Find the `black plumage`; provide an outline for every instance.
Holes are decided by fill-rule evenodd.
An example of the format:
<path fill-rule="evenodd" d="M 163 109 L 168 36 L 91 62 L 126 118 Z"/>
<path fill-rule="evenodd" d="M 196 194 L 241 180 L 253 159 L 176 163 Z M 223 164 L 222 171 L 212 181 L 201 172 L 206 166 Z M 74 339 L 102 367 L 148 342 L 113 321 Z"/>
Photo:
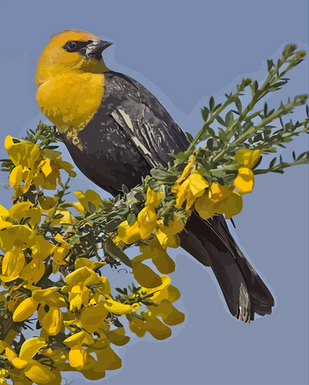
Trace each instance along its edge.
<path fill-rule="evenodd" d="M 76 165 L 88 178 L 108 192 L 115 196 L 120 192 L 123 184 L 131 189 L 141 182 L 141 177 L 147 175 L 152 167 L 157 165 L 164 166 L 171 160 L 168 154 L 186 150 L 189 144 L 185 135 L 166 110 L 148 90 L 132 78 L 113 71 L 104 72 L 105 80 L 105 92 L 100 106 L 92 119 L 78 135 L 82 148 L 75 145 L 64 135 L 64 141 Z M 269 290 L 239 249 L 229 231 L 223 216 L 219 215 L 204 221 L 194 211 L 184 230 L 180 235 L 182 247 L 205 266 L 211 266 L 222 290 L 231 314 L 244 322 L 248 322 L 254 319 L 254 313 L 261 315 L 270 314 L 274 304 L 274 300 Z"/>

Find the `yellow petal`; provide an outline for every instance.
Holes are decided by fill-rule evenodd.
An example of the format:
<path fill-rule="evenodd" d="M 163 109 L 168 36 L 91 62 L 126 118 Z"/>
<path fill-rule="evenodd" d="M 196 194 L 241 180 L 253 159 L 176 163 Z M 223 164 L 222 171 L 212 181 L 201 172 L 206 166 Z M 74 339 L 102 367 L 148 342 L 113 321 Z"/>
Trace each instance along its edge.
<path fill-rule="evenodd" d="M 102 367 L 102 369 L 107 370 L 115 370 L 121 368 L 121 360 L 118 356 L 110 347 L 111 346 L 108 346 L 103 349 L 96 352 L 98 362 Z"/>
<path fill-rule="evenodd" d="M 48 311 L 40 322 L 43 327 L 48 333 L 50 335 L 56 335 L 60 332 L 62 325 L 63 319 L 63 315 L 59 308 L 50 307 Z"/>
<path fill-rule="evenodd" d="M 15 188 L 13 189 L 15 189 L 19 186 L 22 181 L 23 167 L 20 165 L 18 165 L 12 170 L 9 178 L 10 182 L 10 186 Z"/>
<path fill-rule="evenodd" d="M 42 365 L 42 364 L 35 360 L 31 360 L 31 364 L 29 364 L 25 370 L 25 374 L 30 380 L 35 382 L 38 384 L 46 384 L 55 379 L 55 374 L 51 371 L 49 369 L 46 365 Z"/>
<path fill-rule="evenodd" d="M 43 276 L 45 272 L 45 266 L 43 262 L 43 261 L 38 258 L 33 258 L 23 269 L 20 274 L 20 276 L 23 280 L 28 282 L 30 284 L 36 284 Z"/>
<path fill-rule="evenodd" d="M 81 316 L 81 322 L 83 327 L 87 332 L 92 333 L 93 333 L 98 330 L 106 318 L 108 314 L 109 310 L 104 306 L 104 302 L 101 302 L 96 305 L 88 306 L 86 308 L 82 309 Z"/>
<path fill-rule="evenodd" d="M 161 302 L 158 306 L 154 307 L 152 307 L 151 311 L 152 315 L 158 317 L 158 316 L 162 317 L 162 319 L 166 324 L 171 326 L 176 325 L 182 323 L 185 319 L 185 315 L 176 309 L 168 300 L 165 299 L 161 301 Z"/>
<path fill-rule="evenodd" d="M 242 209 L 243 203 L 241 194 L 234 190 L 229 196 L 218 205 L 218 208 L 216 205 L 216 212 L 220 214 L 225 214 L 226 219 L 230 219 L 233 216 L 237 215 Z"/>
<path fill-rule="evenodd" d="M 105 333 L 107 337 L 111 342 L 112 343 L 118 346 L 122 346 L 128 343 L 131 337 L 125 336 L 125 329 L 122 327 L 120 327 L 114 330 L 110 331 L 108 331 L 106 329 Z"/>
<path fill-rule="evenodd" d="M 201 218 L 205 219 L 205 220 L 212 217 L 215 213 L 215 211 L 213 205 L 207 193 L 197 199 L 195 203 L 195 208 Z"/>
<path fill-rule="evenodd" d="M 74 264 L 76 270 L 77 269 L 85 266 L 88 267 L 90 269 L 94 270 L 107 264 L 104 262 L 92 261 L 87 258 L 79 258 L 77 259 L 76 260 Z"/>
<path fill-rule="evenodd" d="M 204 193 L 204 189 L 209 187 L 209 183 L 203 178 L 199 172 L 193 172 L 189 177 L 189 182 L 191 191 L 195 198 L 203 194 Z"/>
<path fill-rule="evenodd" d="M 35 232 L 31 230 L 28 226 L 20 225 L 14 225 L 6 229 L 0 233 L 0 246 L 5 253 L 13 248 L 14 244 L 18 245 L 23 248 L 29 247 L 31 248 L 35 242 L 36 238 Z"/>
<path fill-rule="evenodd" d="M 19 369 L 23 369 L 27 366 L 28 362 L 28 361 L 20 359 L 21 358 L 16 357 L 11 360 L 11 362 L 15 368 Z"/>
<path fill-rule="evenodd" d="M 17 246 L 13 246 L 12 250 L 9 250 L 5 255 L 2 262 L 2 271 L 1 280 L 5 282 L 9 282 L 18 278 L 19 278 L 20 274 L 26 263 L 24 254 L 21 248 Z"/>
<path fill-rule="evenodd" d="M 242 163 L 244 167 L 253 168 L 256 163 L 260 157 L 260 156 L 262 152 L 261 150 L 256 150 L 242 149 L 237 152 L 235 156 L 237 163 Z"/>
<path fill-rule="evenodd" d="M 118 235 L 121 240 L 125 243 L 127 244 L 131 244 L 135 242 L 139 239 L 140 239 L 140 229 L 137 221 L 136 221 L 131 225 L 130 226 L 126 220 L 119 225 L 118 230 Z"/>
<path fill-rule="evenodd" d="M 131 312 L 135 310 L 131 305 L 125 304 L 123 304 L 117 301 L 115 301 L 111 299 L 107 299 L 105 304 L 104 305 L 107 310 L 117 315 L 121 315 L 133 313 Z"/>
<path fill-rule="evenodd" d="M 154 191 L 148 187 L 147 194 L 147 198 L 145 204 L 145 206 L 151 206 L 154 208 L 158 206 L 161 203 L 163 195 L 163 192 L 159 193 L 158 193 Z"/>
<path fill-rule="evenodd" d="M 87 353 L 85 349 L 84 348 L 83 349 L 81 344 L 80 344 L 73 346 L 70 351 L 68 356 L 70 365 L 74 368 L 81 367 L 81 369 L 84 365 L 86 361 L 87 357 Z"/>
<path fill-rule="evenodd" d="M 223 186 L 216 182 L 215 182 L 211 184 L 209 196 L 212 202 L 216 203 L 226 198 L 233 190 L 233 186 L 227 185 Z"/>
<path fill-rule="evenodd" d="M 48 177 L 52 172 L 51 162 L 50 159 L 45 159 L 42 165 L 41 164 L 41 169 L 45 176 Z"/>
<path fill-rule="evenodd" d="M 43 338 L 39 337 L 34 337 L 25 341 L 22 345 L 19 354 L 20 358 L 24 360 L 29 361 L 43 346 L 47 345 L 46 341 Z"/>
<path fill-rule="evenodd" d="M 9 216 L 9 210 L 7 210 L 4 206 L 0 205 L 0 217 L 4 216 L 7 217 Z"/>
<path fill-rule="evenodd" d="M 239 191 L 242 194 L 250 193 L 252 190 L 254 186 L 254 175 L 252 171 L 249 168 L 245 167 L 240 167 L 238 170 L 238 174 L 234 181 L 234 185 Z"/>
<path fill-rule="evenodd" d="M 20 322 L 30 318 L 37 309 L 38 305 L 38 302 L 31 297 L 30 298 L 26 298 L 23 302 L 20 303 L 14 312 L 13 317 L 13 321 L 16 322 Z"/>
<path fill-rule="evenodd" d="M 11 222 L 3 221 L 5 220 L 0 220 L 0 230 L 2 230 L 12 226 L 13 224 Z"/>
<path fill-rule="evenodd" d="M 133 261 L 133 275 L 134 277 L 140 285 L 149 288 L 160 286 L 162 283 L 160 276 L 155 273 L 150 267 L 142 263 L 134 261 L 134 258 Z"/>
<path fill-rule="evenodd" d="M 138 215 L 138 220 L 137 218 L 140 234 L 141 239 L 145 239 L 149 237 L 153 231 L 156 225 L 157 221 L 157 216 L 154 210 L 151 206 L 147 206 L 143 209 L 142 209 Z"/>
<path fill-rule="evenodd" d="M 143 315 L 146 320 L 148 333 L 149 332 L 155 339 L 159 340 L 163 340 L 170 337 L 171 335 L 171 331 L 169 327 L 168 327 L 156 317 L 150 317 L 147 313 Z"/>
<path fill-rule="evenodd" d="M 84 208 L 86 208 L 88 212 L 91 212 L 89 208 L 88 203 L 89 202 L 93 203 L 93 205 L 97 208 L 99 207 L 101 203 L 101 199 L 99 195 L 99 194 L 92 190 L 88 190 L 84 193 L 80 190 L 74 192 L 77 198 Z"/>

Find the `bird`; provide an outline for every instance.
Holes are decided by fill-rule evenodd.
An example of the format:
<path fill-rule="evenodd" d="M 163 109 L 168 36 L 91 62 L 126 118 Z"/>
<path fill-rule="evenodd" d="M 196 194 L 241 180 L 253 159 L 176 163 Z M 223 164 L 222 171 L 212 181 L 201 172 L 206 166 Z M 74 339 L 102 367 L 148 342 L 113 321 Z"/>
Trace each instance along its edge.
<path fill-rule="evenodd" d="M 124 184 L 130 189 L 141 183 L 141 179 L 150 173 L 151 169 L 156 166 L 165 167 L 172 160 L 171 155 L 187 150 L 189 143 L 188 138 L 157 98 L 140 83 L 127 75 L 110 70 L 103 61 L 102 52 L 113 43 L 101 39 L 95 35 L 81 30 L 65 30 L 52 36 L 39 57 L 35 77 L 37 89 L 36 99 L 40 110 L 57 128 L 76 166 L 90 180 L 113 196 L 118 196 Z M 271 314 L 274 303 L 274 299 L 269 289 L 246 258 L 233 238 L 223 215 L 214 215 L 211 219 L 204 220 L 193 210 L 184 230 L 180 233 L 181 247 L 203 265 L 211 267 L 220 286 L 230 313 L 238 319 L 246 323 L 253 321 L 256 313 L 261 316 Z"/>

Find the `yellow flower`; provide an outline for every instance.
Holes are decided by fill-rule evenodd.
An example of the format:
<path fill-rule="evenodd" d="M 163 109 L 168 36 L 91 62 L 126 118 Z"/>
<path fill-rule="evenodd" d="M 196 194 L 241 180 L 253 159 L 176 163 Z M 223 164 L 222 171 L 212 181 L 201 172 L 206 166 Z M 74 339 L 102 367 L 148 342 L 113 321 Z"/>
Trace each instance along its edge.
<path fill-rule="evenodd" d="M 235 156 L 237 163 L 243 164 L 243 167 L 239 167 L 237 176 L 234 181 L 234 185 L 242 195 L 251 192 L 254 186 L 254 175 L 251 170 L 259 159 L 262 152 L 261 150 L 254 150 L 244 149 L 238 151 Z"/>
<path fill-rule="evenodd" d="M 17 369 L 22 369 L 26 377 L 32 381 L 38 384 L 45 384 L 51 381 L 55 378 L 55 374 L 50 371 L 46 365 L 42 365 L 38 360 L 34 360 L 33 357 L 39 352 L 41 348 L 47 345 L 46 341 L 40 337 L 34 337 L 25 341 L 22 345 L 19 353 L 19 357 L 9 358 L 13 366 Z"/>
<path fill-rule="evenodd" d="M 51 255 L 57 250 L 57 246 L 54 245 L 45 240 L 43 236 L 40 235 L 36 237 L 35 244 L 32 248 L 32 255 L 31 253 L 32 260 L 25 266 L 20 275 L 24 280 L 26 282 L 33 284 L 37 283 L 43 276 L 45 272 L 45 266 L 43 262 L 47 257 Z"/>
<path fill-rule="evenodd" d="M 110 346 L 111 342 L 117 345 L 121 346 L 129 341 L 129 337 L 124 336 L 124 328 L 119 328 L 111 331 L 108 326 L 100 328 L 100 336 L 94 340 L 94 344 L 88 347 L 88 353 L 95 353 L 97 360 L 96 360 L 89 354 L 84 366 L 80 371 L 86 378 L 93 381 L 103 378 L 106 370 L 115 370 L 121 368 L 121 360 L 118 356 L 113 350 Z"/>
<path fill-rule="evenodd" d="M 80 320 L 83 327 L 88 333 L 93 333 L 99 329 L 106 318 L 109 312 L 108 308 L 105 307 L 106 302 L 105 297 L 101 294 L 97 293 L 92 301 L 96 303 L 90 304 L 82 309 L 81 314 Z"/>
<path fill-rule="evenodd" d="M 209 187 L 209 183 L 203 178 L 199 172 L 195 171 L 188 176 L 185 180 L 180 183 L 176 182 L 175 186 L 172 187 L 172 192 L 176 194 L 176 206 L 181 207 L 185 200 L 187 201 L 186 206 L 186 210 L 190 209 L 194 203 L 197 198 L 204 194 L 205 189 Z"/>
<path fill-rule="evenodd" d="M 78 369 L 76 370 L 81 370 L 84 366 L 88 358 L 88 354 L 86 350 L 82 346 L 82 344 L 93 345 L 94 341 L 91 335 L 85 331 L 81 331 L 74 334 L 63 341 L 66 345 L 70 347 L 70 351 L 68 356 L 71 367 Z"/>
<path fill-rule="evenodd" d="M 37 309 L 39 302 L 35 300 L 31 297 L 29 297 L 24 300 L 24 301 L 20 303 L 16 309 L 13 314 L 13 321 L 16 322 L 20 322 L 30 318 Z"/>
<path fill-rule="evenodd" d="M 60 242 L 62 246 L 58 246 L 53 256 L 53 272 L 54 274 L 58 271 L 60 266 L 66 264 L 67 262 L 63 260 L 68 256 L 68 255 L 72 246 L 67 243 L 67 242 L 63 240 L 62 235 L 58 234 L 53 238 L 56 240 Z"/>
<path fill-rule="evenodd" d="M 138 307 L 138 304 L 131 305 L 122 303 L 114 300 L 108 297 L 107 297 L 104 305 L 107 310 L 112 313 L 118 315 L 122 315 L 129 314 L 136 311 Z"/>
<path fill-rule="evenodd" d="M 10 208 L 9 212 L 9 216 L 13 219 L 18 223 L 24 218 L 30 218 L 28 223 L 30 224 L 32 228 L 36 227 L 40 223 L 41 219 L 41 212 L 39 208 L 34 206 L 32 203 L 27 201 L 28 202 L 19 202 L 15 204 Z"/>
<path fill-rule="evenodd" d="M 41 209 L 43 212 L 48 211 L 51 209 L 53 209 L 57 202 L 57 198 L 55 197 L 51 197 L 43 195 L 39 197 L 39 204 L 40 202 Z"/>
<path fill-rule="evenodd" d="M 45 150 L 40 150 L 40 158 L 35 165 L 36 173 L 34 174 L 34 178 L 33 183 L 40 186 L 45 189 L 52 190 L 56 189 L 57 185 L 57 180 L 61 183 L 60 170 L 61 169 L 65 170 L 72 178 L 76 175 L 72 170 L 73 166 L 68 162 L 62 160 L 61 156 L 61 152 L 48 149 L 43 149 Z"/>
<path fill-rule="evenodd" d="M 31 248 L 35 242 L 36 234 L 26 226 L 20 225 L 15 225 L 17 226 L 12 226 L 5 229 L 0 232 L 0 246 L 2 250 L 6 253 L 2 261 L 2 275 L 0 276 L 1 280 L 5 282 L 9 282 L 19 278 L 20 274 L 26 263 L 25 257 L 22 249 L 29 247 Z"/>
<path fill-rule="evenodd" d="M 242 166 L 249 168 L 253 168 L 256 163 L 259 159 L 262 152 L 261 150 L 254 150 L 246 149 L 242 149 L 237 152 L 235 156 L 236 162 L 244 165 Z"/>
<path fill-rule="evenodd" d="M 234 189 L 234 186 L 227 185 L 223 186 L 216 182 L 213 182 L 208 190 L 204 195 L 197 199 L 195 203 L 195 209 L 203 219 L 211 218 L 214 214 L 219 212 L 221 204 L 223 204 L 228 196 L 231 194 Z"/>
<path fill-rule="evenodd" d="M 180 240 L 178 235 L 177 234 L 181 232 L 183 229 L 185 225 L 180 219 L 179 217 L 174 217 L 175 219 L 169 222 L 167 227 L 165 226 L 162 220 L 158 221 L 158 225 L 156 229 L 155 228 L 156 236 L 162 247 L 166 249 L 168 247 L 177 248 L 180 244 Z"/>
<path fill-rule="evenodd" d="M 36 144 L 24 141 L 14 138 L 11 136 L 7 136 L 5 140 L 5 147 L 10 158 L 15 166 L 10 175 L 10 185 L 14 187 L 15 195 L 18 190 L 18 194 L 22 194 L 28 191 L 33 178 L 32 172 L 33 166 L 36 161 L 40 155 L 40 149 Z M 24 180 L 24 185 L 20 187 L 20 183 Z"/>
<path fill-rule="evenodd" d="M 140 229 L 137 221 L 136 221 L 131 225 L 129 225 L 127 221 L 123 221 L 118 227 L 118 236 L 120 240 L 127 244 L 131 244 L 135 242 L 139 239 L 140 239 Z"/>
<path fill-rule="evenodd" d="M 233 216 L 237 215 L 242 210 L 243 202 L 241 194 L 235 190 L 233 190 L 231 194 L 226 198 L 222 201 L 218 207 L 216 207 L 216 212 L 219 214 L 225 214 L 225 219 L 229 219 Z"/>
<path fill-rule="evenodd" d="M 137 336 L 141 337 L 148 331 L 155 339 L 162 340 L 168 338 L 171 334 L 171 329 L 166 325 L 175 325 L 184 321 L 184 314 L 178 311 L 171 303 L 175 301 L 181 296 L 178 290 L 170 284 L 171 280 L 169 276 L 161 276 L 162 283 L 160 286 L 149 289 L 143 287 L 142 290 L 150 294 L 154 293 L 151 299 L 156 302 L 156 306 L 147 306 L 148 312 L 140 312 L 144 319 L 144 320 L 138 319 L 140 318 L 129 319 L 129 327 Z M 161 316 L 163 322 L 157 318 Z"/>
<path fill-rule="evenodd" d="M 137 219 L 133 224 L 129 225 L 127 221 L 121 223 L 118 228 L 118 236 L 120 240 L 127 244 L 131 244 L 135 242 L 140 239 L 144 239 L 149 238 L 152 233 L 155 229 L 157 222 L 157 217 L 155 209 L 162 201 L 163 193 L 157 193 L 149 188 L 148 188 L 147 192 L 147 196 L 145 206 L 139 213 Z"/>
<path fill-rule="evenodd" d="M 153 232 L 157 222 L 157 216 L 153 206 L 145 206 L 139 213 L 137 219 L 137 221 L 140 233 L 140 239 L 145 239 L 149 237 L 150 237 L 151 233 Z"/>
<path fill-rule="evenodd" d="M 137 282 L 141 285 L 146 287 L 151 288 L 159 286 L 162 282 L 160 276 L 158 275 L 148 266 L 139 261 L 139 257 L 137 257 L 133 259 L 132 263 L 133 271 L 133 275 Z"/>
<path fill-rule="evenodd" d="M 59 288 L 55 287 L 50 287 L 52 288 L 34 290 L 32 294 L 34 300 L 41 304 L 38 310 L 38 316 L 40 324 L 46 332 L 50 335 L 56 335 L 60 332 L 63 327 L 63 315 L 59 307 L 67 307 L 66 301 L 64 299 L 62 295 L 58 292 Z"/>
<path fill-rule="evenodd" d="M 244 167 L 240 167 L 238 170 L 238 174 L 234 181 L 234 185 L 239 191 L 242 194 L 250 193 L 252 190 L 254 186 L 254 175 L 252 171 L 248 168 Z"/>
<path fill-rule="evenodd" d="M 172 273 L 175 269 L 175 263 L 166 252 L 166 249 L 163 248 L 157 238 L 155 238 L 147 245 L 140 245 L 140 251 L 143 253 L 133 259 L 140 260 L 140 261 L 151 258 L 153 263 L 156 267 L 160 273 L 168 274 Z"/>
<path fill-rule="evenodd" d="M 91 294 L 90 290 L 88 289 L 86 285 L 91 284 L 99 284 L 102 282 L 94 271 L 85 266 L 80 268 L 79 268 L 68 275 L 65 279 L 66 285 L 60 290 L 63 292 L 69 292 L 70 311 L 74 309 L 80 310 L 82 305 L 86 306 L 90 298 Z"/>
<path fill-rule="evenodd" d="M 6 208 L 1 205 L 0 206 L 0 230 L 2 230 L 8 227 L 10 227 L 14 224 L 11 222 L 10 221 L 9 210 L 6 209 Z"/>
<path fill-rule="evenodd" d="M 82 214 L 83 214 L 85 208 L 90 213 L 91 211 L 88 206 L 88 202 L 90 202 L 97 208 L 99 207 L 102 201 L 100 196 L 99 195 L 99 194 L 94 191 L 89 189 L 84 193 L 80 190 L 74 192 L 79 201 L 80 204 L 77 203 L 72 205 Z"/>
<path fill-rule="evenodd" d="M 156 207 L 161 203 L 163 195 L 163 192 L 159 193 L 155 192 L 155 191 L 148 187 L 147 194 L 147 196 L 145 204 L 146 207 L 151 207 L 155 208 Z"/>

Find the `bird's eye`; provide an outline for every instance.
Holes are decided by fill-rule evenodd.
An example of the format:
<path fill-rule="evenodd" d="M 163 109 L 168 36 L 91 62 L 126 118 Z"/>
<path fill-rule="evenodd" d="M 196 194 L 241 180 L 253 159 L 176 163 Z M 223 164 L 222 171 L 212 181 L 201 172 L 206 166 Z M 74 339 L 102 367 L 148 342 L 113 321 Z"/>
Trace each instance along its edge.
<path fill-rule="evenodd" d="M 77 45 L 78 44 L 74 41 L 68 41 L 65 46 L 65 48 L 69 51 L 74 51 L 76 49 Z"/>

